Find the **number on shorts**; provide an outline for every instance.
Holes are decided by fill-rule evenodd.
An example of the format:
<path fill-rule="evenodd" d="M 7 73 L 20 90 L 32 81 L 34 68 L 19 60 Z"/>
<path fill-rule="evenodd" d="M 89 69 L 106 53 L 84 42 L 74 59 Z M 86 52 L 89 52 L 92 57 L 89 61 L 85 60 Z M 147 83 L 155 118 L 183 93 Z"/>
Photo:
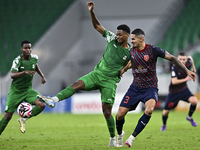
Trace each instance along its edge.
<path fill-rule="evenodd" d="M 126 96 L 126 100 L 123 102 L 127 104 L 130 98 L 129 96 Z"/>

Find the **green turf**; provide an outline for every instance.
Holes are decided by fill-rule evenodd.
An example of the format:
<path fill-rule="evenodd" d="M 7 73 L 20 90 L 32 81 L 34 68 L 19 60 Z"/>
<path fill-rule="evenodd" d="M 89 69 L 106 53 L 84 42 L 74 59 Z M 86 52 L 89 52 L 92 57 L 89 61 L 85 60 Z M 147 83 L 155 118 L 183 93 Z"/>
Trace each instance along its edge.
<path fill-rule="evenodd" d="M 168 121 L 167 131 L 163 132 L 159 131 L 162 124 L 161 119 L 162 111 L 154 111 L 154 112 L 150 121 L 144 130 L 138 135 L 131 148 L 129 148 L 125 145 L 121 148 L 112 147 L 110 148 L 107 147 L 109 140 L 109 136 L 108 131 L 105 120 L 102 114 L 94 115 L 83 115 L 61 114 L 53 114 L 43 113 L 36 117 L 32 118 L 26 122 L 26 133 L 22 134 L 19 130 L 19 124 L 17 121 L 18 116 L 19 115 L 15 114 L 7 127 L 0 137 L 0 150 L 17 150 L 21 149 L 32 150 L 77 150 L 91 150 L 120 149 L 155 150 L 176 150 L 189 149 L 187 150 L 199 149 L 200 145 L 200 133 L 199 126 L 193 128 L 191 125 L 186 119 L 187 112 L 171 112 Z M 126 121 L 124 127 L 125 134 L 124 141 L 129 137 L 136 125 L 138 120 L 143 113 L 137 114 L 128 114 L 126 117 Z M 200 112 L 196 112 L 193 116 L 196 121 L 200 124 L 199 118 Z M 4 114 L 1 114 L 0 117 L 2 118 Z"/>

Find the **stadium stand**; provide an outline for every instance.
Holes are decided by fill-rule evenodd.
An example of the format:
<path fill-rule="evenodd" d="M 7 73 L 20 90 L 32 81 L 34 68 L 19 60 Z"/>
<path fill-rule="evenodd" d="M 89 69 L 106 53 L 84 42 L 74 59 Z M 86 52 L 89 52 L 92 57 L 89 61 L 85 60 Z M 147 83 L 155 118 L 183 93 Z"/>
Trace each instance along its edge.
<path fill-rule="evenodd" d="M 59 17 L 75 0 L 56 0 L 58 1 L 52 0 L 36 0 L 32 1 L 20 0 L 1 0 L 0 3 L 0 60 L 0 72 L 1 76 L 5 76 L 9 70 L 11 66 L 12 61 L 16 56 L 20 54 L 20 44 L 22 40 L 27 39 L 31 41 L 34 46 L 36 42 L 45 32 Z"/>
<path fill-rule="evenodd" d="M 170 52 L 171 54 L 175 55 L 179 52 L 177 51 L 183 51 L 187 50 L 190 46 L 197 44 L 198 41 L 200 36 L 200 26 L 198 25 L 200 22 L 200 18 L 196 16 L 198 16 L 200 11 L 199 9 L 200 5 L 200 1 L 193 0 L 189 0 L 185 2 L 185 7 L 177 18 L 171 25 L 165 35 L 164 39 L 163 39 L 156 44 L 158 46 Z"/>

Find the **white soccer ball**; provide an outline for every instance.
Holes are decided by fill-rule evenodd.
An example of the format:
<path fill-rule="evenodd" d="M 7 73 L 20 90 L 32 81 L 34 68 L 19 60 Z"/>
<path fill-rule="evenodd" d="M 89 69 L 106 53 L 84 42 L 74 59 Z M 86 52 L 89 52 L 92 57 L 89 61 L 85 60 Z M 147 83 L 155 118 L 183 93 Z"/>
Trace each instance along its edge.
<path fill-rule="evenodd" d="M 24 102 L 20 104 L 17 109 L 17 113 L 18 113 L 20 117 L 24 118 L 28 118 L 32 115 L 32 111 L 33 109 L 32 105 L 26 102 Z"/>

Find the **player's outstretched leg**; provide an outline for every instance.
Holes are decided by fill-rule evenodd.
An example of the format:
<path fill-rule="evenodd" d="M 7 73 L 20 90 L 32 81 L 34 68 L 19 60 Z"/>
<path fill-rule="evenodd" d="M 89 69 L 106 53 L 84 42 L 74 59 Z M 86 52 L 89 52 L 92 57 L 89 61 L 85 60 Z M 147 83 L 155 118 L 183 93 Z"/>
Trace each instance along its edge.
<path fill-rule="evenodd" d="M 41 95 L 37 95 L 37 99 L 41 102 L 47 104 L 50 108 L 54 108 L 55 107 L 55 103 L 51 97 L 46 97 Z"/>
<path fill-rule="evenodd" d="M 123 147 L 123 138 L 125 134 L 125 132 L 123 130 L 121 135 L 117 135 L 117 147 Z"/>
<path fill-rule="evenodd" d="M 108 147 L 115 147 L 116 145 L 116 138 L 114 137 L 110 137 L 110 141 Z"/>
<path fill-rule="evenodd" d="M 130 137 L 126 140 L 125 144 L 129 147 L 131 147 L 133 143 L 133 142 L 135 139 L 136 138 L 132 135 L 130 135 Z"/>
<path fill-rule="evenodd" d="M 27 119 L 19 117 L 21 118 L 17 119 L 18 123 L 19 121 L 20 127 L 20 131 L 23 133 L 25 133 L 25 123 Z"/>
<path fill-rule="evenodd" d="M 195 127 L 197 126 L 197 124 L 193 119 L 192 117 L 187 116 L 186 118 L 189 122 L 190 120 L 191 125 Z"/>

